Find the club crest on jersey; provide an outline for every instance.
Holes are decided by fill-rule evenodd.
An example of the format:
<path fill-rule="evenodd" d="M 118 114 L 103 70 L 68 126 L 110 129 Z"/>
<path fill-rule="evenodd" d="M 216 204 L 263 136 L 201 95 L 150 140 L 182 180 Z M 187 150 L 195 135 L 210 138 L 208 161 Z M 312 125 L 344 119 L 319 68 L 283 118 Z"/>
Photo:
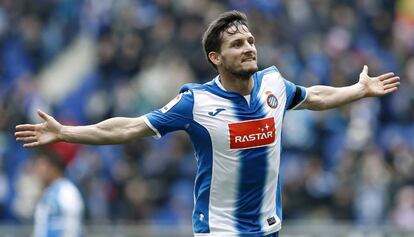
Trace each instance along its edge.
<path fill-rule="evenodd" d="M 276 96 L 274 95 L 269 91 L 266 92 L 267 95 L 267 99 L 266 99 L 268 106 L 274 109 L 275 108 L 278 106 L 278 101 Z"/>
<path fill-rule="evenodd" d="M 182 93 L 179 94 L 167 104 L 162 108 L 160 110 L 162 113 L 166 113 L 167 112 L 180 101 L 182 97 Z"/>
<path fill-rule="evenodd" d="M 228 125 L 229 129 L 230 137 L 230 149 L 245 149 L 259 147 L 269 145 L 275 142 L 275 124 L 273 118 L 265 118 L 263 119 L 251 120 L 242 122 L 232 123 Z"/>

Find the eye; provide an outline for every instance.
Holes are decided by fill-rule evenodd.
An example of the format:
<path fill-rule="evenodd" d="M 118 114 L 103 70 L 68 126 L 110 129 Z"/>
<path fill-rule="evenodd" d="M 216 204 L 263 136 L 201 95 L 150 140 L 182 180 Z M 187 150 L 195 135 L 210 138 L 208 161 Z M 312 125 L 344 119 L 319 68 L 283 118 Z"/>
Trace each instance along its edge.
<path fill-rule="evenodd" d="M 238 48 L 242 46 L 242 42 L 238 40 L 239 41 L 235 41 L 232 45 L 232 47 Z"/>
<path fill-rule="evenodd" d="M 248 42 L 250 45 L 254 45 L 255 43 L 255 39 L 254 38 L 250 38 L 249 37 Z"/>

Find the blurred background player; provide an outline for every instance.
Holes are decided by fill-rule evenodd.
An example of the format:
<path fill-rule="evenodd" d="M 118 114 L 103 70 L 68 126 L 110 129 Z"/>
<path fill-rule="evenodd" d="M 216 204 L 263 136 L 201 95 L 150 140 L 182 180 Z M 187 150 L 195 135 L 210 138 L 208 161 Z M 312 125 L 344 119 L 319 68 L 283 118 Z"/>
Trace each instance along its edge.
<path fill-rule="evenodd" d="M 64 160 L 57 154 L 51 151 L 42 150 L 37 153 L 34 158 L 34 171 L 44 185 L 44 189 L 40 199 L 35 209 L 34 222 L 34 237 L 78 237 L 82 236 L 82 226 L 84 215 L 84 206 L 81 195 L 76 186 L 68 179 L 64 177 L 64 173 L 66 164 Z"/>

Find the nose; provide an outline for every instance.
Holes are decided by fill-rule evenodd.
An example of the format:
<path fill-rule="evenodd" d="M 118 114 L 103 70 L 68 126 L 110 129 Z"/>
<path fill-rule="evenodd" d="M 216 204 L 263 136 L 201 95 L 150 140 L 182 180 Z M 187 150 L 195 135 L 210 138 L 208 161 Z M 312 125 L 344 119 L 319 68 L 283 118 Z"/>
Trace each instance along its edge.
<path fill-rule="evenodd" d="M 244 44 L 243 48 L 243 52 L 245 53 L 254 52 L 255 50 L 255 46 L 246 41 Z"/>

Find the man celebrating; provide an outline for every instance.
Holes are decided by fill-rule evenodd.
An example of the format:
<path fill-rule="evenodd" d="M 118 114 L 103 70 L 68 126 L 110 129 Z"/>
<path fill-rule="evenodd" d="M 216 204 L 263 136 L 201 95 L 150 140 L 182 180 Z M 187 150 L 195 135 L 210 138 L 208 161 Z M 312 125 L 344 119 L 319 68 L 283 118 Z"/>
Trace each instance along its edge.
<path fill-rule="evenodd" d="M 40 124 L 17 125 L 16 140 L 25 142 L 24 147 L 33 147 L 61 141 L 88 144 L 114 144 L 125 143 L 137 138 L 151 135 L 159 137 L 176 130 L 183 130 L 188 133 L 194 146 L 197 163 L 197 173 L 194 192 L 195 203 L 192 221 L 194 236 L 277 236 L 281 226 L 282 215 L 281 184 L 279 177 L 279 167 L 281 147 L 281 131 L 285 110 L 300 109 L 322 110 L 336 107 L 365 97 L 385 95 L 398 90 L 399 78 L 390 73 L 375 77 L 368 77 L 368 67 L 364 66 L 358 83 L 348 87 L 336 88 L 326 86 L 300 87 L 284 79 L 274 65 L 259 72 L 257 64 L 257 55 L 254 36 L 250 33 L 245 15 L 237 11 L 230 11 L 221 15 L 211 23 L 203 36 L 202 43 L 208 60 L 218 72 L 218 76 L 204 85 L 189 84 L 183 86 L 178 96 L 161 109 L 137 118 L 112 118 L 93 125 L 85 126 L 64 126 L 48 115 L 38 110 L 39 116 L 45 121 Z"/>

